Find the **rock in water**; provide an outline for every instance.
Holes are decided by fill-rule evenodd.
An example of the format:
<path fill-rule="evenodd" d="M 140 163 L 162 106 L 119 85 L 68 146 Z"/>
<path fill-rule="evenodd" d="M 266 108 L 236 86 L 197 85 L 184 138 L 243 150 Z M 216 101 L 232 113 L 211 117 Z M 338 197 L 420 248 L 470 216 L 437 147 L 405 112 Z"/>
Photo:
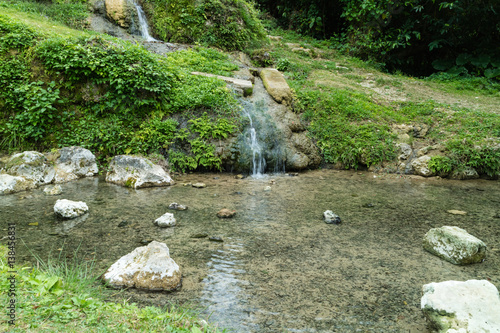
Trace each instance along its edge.
<path fill-rule="evenodd" d="M 494 285 L 485 280 L 470 280 L 465 282 L 459 281 L 448 281 L 437 283 L 431 283 L 423 286 L 423 296 L 421 300 L 421 307 L 423 312 L 434 328 L 440 333 L 456 333 L 479 332 L 500 333 L 500 297 L 498 291 Z"/>
<path fill-rule="evenodd" d="M 181 286 L 182 278 L 181 272 L 179 267 L 169 255 L 169 250 L 166 244 L 155 241 L 153 241 L 146 246 L 140 247 L 121 258 L 110 267 L 103 276 L 103 280 L 111 286 L 115 288 L 129 288 L 131 287 L 153 291 L 173 291 Z"/>
<path fill-rule="evenodd" d="M 118 184 L 127 187 L 136 188 L 172 185 L 174 183 L 170 176 L 158 165 L 153 164 L 151 161 L 145 158 L 125 155 L 120 155 L 113 158 L 109 166 L 110 172 L 109 170 L 106 176 L 106 181 Z"/>
<path fill-rule="evenodd" d="M 486 244 L 463 229 L 453 226 L 444 226 L 440 228 L 434 228 L 428 231 L 424 237 L 423 242 L 424 249 L 454 264 L 462 265 L 474 263 L 479 263 L 483 261 L 486 255 Z"/>
<path fill-rule="evenodd" d="M 27 190 L 31 189 L 36 187 L 33 182 L 25 179 L 24 177 L 14 176 L 6 174 L 0 174 L 0 195 L 9 194 Z"/>
<path fill-rule="evenodd" d="M 184 205 L 180 205 L 180 204 L 173 202 L 175 203 L 171 203 L 168 208 L 173 210 L 184 211 L 182 210 L 187 210 L 188 208 L 188 207 Z"/>
<path fill-rule="evenodd" d="M 200 188 L 205 188 L 206 186 L 206 184 L 202 183 L 196 183 L 191 185 L 193 186 L 191 187 Z"/>
<path fill-rule="evenodd" d="M 323 213 L 323 216 L 326 224 L 340 224 L 341 222 L 341 220 L 339 216 L 331 211 L 332 210 L 328 210 Z"/>
<path fill-rule="evenodd" d="M 217 214 L 218 217 L 221 218 L 232 218 L 236 213 L 236 211 L 232 211 L 228 209 L 224 208 L 225 209 L 221 209 Z"/>
<path fill-rule="evenodd" d="M 86 203 L 81 201 L 72 201 L 65 199 L 59 199 L 54 206 L 54 213 L 58 216 L 66 219 L 70 219 L 75 218 L 84 214 L 88 212 L 88 207 Z"/>
<path fill-rule="evenodd" d="M 176 224 L 176 220 L 173 213 L 166 213 L 154 221 L 154 224 L 160 227 L 168 227 L 175 226 Z"/>
<path fill-rule="evenodd" d="M 62 189 L 60 185 L 48 185 L 50 186 L 46 186 L 43 191 L 46 195 L 50 195 L 52 196 L 59 195 L 62 193 Z"/>
<path fill-rule="evenodd" d="M 32 182 L 35 186 L 52 183 L 55 175 L 55 171 L 52 165 L 50 165 L 46 157 L 41 153 L 34 151 L 26 151 L 24 152 L 13 155 L 6 163 L 6 173 L 11 174 L 9 175 L 23 177 L 27 180 Z"/>
<path fill-rule="evenodd" d="M 55 183 L 61 183 L 84 177 L 91 177 L 98 173 L 98 169 L 95 155 L 87 149 L 76 146 L 66 147 L 59 149 L 56 153 L 58 157 L 55 162 Z"/>

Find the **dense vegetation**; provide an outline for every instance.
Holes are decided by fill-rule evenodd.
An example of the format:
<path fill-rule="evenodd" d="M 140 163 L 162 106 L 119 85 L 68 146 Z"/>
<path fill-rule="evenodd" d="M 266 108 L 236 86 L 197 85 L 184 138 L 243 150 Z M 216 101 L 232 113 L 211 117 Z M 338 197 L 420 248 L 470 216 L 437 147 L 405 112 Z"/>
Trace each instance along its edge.
<path fill-rule="evenodd" d="M 228 62 L 226 55 L 216 51 L 202 48 L 179 52 L 167 59 L 148 52 L 142 47 L 112 38 L 86 34 L 71 38 L 41 34 L 28 25 L 5 16 L 0 16 L 0 82 L 5 89 L 0 90 L 0 144 L 2 149 L 36 149 L 41 150 L 59 146 L 78 145 L 91 149 L 104 161 L 111 156 L 124 153 L 139 154 L 161 153 L 170 157 L 171 166 L 180 170 L 195 169 L 199 167 L 221 169 L 221 160 L 214 153 L 213 140 L 226 137 L 239 127 L 239 116 L 236 101 L 223 82 L 213 78 L 195 77 L 187 73 L 196 69 L 223 75 L 236 66 Z"/>
<path fill-rule="evenodd" d="M 155 34 L 159 36 L 162 40 L 174 42 L 196 44 L 194 43 L 206 44 L 228 50 L 241 50 L 247 47 L 255 45 L 264 41 L 265 33 L 263 26 L 252 3 L 242 0 L 205 0 L 201 1 L 189 0 L 145 0 L 146 8 L 150 15 Z"/>
<path fill-rule="evenodd" d="M 373 0 L 302 0 L 282 1 L 258 0 L 262 7 L 275 17 L 281 26 L 306 34 L 325 39 L 330 39 L 332 45 L 353 55 L 383 63 L 391 70 L 397 69 L 415 75 L 428 75 L 437 70 L 447 71 L 454 74 L 484 75 L 489 78 L 500 77 L 500 2 L 495 0 L 457 0 L 453 1 L 415 0 L 406 1 L 392 0 L 377 1 Z"/>

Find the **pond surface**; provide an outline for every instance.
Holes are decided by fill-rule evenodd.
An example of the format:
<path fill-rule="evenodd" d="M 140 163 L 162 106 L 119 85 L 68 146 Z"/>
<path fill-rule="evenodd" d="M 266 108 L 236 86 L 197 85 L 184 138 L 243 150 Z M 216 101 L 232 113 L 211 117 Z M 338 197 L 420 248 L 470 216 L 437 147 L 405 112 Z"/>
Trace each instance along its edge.
<path fill-rule="evenodd" d="M 202 308 L 210 321 L 238 332 L 428 332 L 420 307 L 422 284 L 451 280 L 487 279 L 500 288 L 500 187 L 498 181 L 456 181 L 393 175 L 376 175 L 364 172 L 317 170 L 291 177 L 283 174 L 256 179 L 249 178 L 238 180 L 229 174 L 196 174 L 176 176 L 176 186 L 135 190 L 109 184 L 96 178 L 63 184 L 63 194 L 56 197 L 45 196 L 41 189 L 0 197 L 0 227 L 5 231 L 9 222 L 17 224 L 17 235 L 33 253 L 41 257 L 70 256 L 78 246 L 79 254 L 97 260 L 97 273 L 102 273 L 114 262 L 146 241 L 156 240 L 167 243 L 172 257 L 183 270 L 183 286 L 181 290 L 168 294 L 126 291 L 127 298 L 143 304 L 163 305 L 173 302 Z M 487 258 L 483 263 L 461 267 L 448 263 L 422 250 L 422 238 L 429 228 L 454 225 L 465 229 L 488 244 Z M 62 198 L 87 202 L 90 212 L 82 219 L 62 222 L 54 219 L 53 206 L 56 200 Z M 154 220 L 169 211 L 167 207 L 172 202 L 187 205 L 188 211 L 174 212 L 179 224 L 172 228 L 162 229 L 153 225 Z M 322 213 L 329 209 L 338 214 L 343 222 L 339 225 L 327 225 L 322 220 Z M 218 219 L 215 214 L 222 208 L 237 210 L 233 219 Z M 33 260 L 25 246 L 18 242 L 19 260 Z M 208 238 L 193 238 L 200 234 L 222 237 L 223 242 L 213 242 Z M 199 190 L 183 183 L 205 182 L 207 187 Z M 466 211 L 466 216 L 448 214 L 451 209 Z"/>

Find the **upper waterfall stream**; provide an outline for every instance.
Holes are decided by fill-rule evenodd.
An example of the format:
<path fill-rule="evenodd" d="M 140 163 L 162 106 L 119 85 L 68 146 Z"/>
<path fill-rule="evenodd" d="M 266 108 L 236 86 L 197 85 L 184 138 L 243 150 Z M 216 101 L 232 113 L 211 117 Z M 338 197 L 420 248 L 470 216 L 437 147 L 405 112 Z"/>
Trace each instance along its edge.
<path fill-rule="evenodd" d="M 134 3 L 135 7 L 137 11 L 139 20 L 139 26 L 141 34 L 142 37 L 148 42 L 158 41 L 150 35 L 149 31 L 149 27 L 146 16 L 141 6 L 135 2 Z"/>

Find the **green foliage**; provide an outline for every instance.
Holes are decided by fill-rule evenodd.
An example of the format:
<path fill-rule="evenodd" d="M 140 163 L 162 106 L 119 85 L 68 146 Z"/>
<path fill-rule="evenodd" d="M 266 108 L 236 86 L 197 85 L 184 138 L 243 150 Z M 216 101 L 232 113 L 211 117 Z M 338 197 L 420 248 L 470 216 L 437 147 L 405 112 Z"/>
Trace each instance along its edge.
<path fill-rule="evenodd" d="M 263 40 L 266 35 L 253 4 L 243 0 L 205 0 L 201 1 L 187 0 L 178 1 L 168 0 L 147 0 L 151 4 L 145 7 L 152 18 L 152 25 L 155 32 L 162 40 L 185 43 L 199 43 L 217 47 L 227 50 L 240 50 Z"/>
<path fill-rule="evenodd" d="M 199 134 L 200 138 L 205 139 L 226 139 L 229 135 L 235 131 L 237 126 L 232 123 L 227 119 L 222 118 L 217 120 L 216 122 L 212 122 L 209 118 L 206 111 L 201 118 L 194 119 L 187 121 L 191 124 L 190 126 L 190 130 Z"/>
<path fill-rule="evenodd" d="M 437 174 L 441 176 L 445 176 L 447 175 L 453 170 L 454 166 L 453 160 L 448 157 L 444 156 L 433 156 L 429 162 L 428 166 L 430 170 Z"/>
<path fill-rule="evenodd" d="M 193 49 L 183 50 L 169 54 L 168 59 L 168 63 L 172 66 L 178 67 L 184 69 L 189 72 L 196 71 L 225 76 L 232 76 L 232 71 L 238 70 L 238 66 L 230 62 L 227 55 L 217 50 L 207 48 L 197 47 Z"/>
<path fill-rule="evenodd" d="M 10 0 L 8 1 L 1 1 L 0 6 L 3 6 L 16 9 L 28 13 L 33 13 L 40 14 L 53 20 L 76 29 L 84 29 L 87 25 L 86 20 L 89 15 L 89 12 L 87 8 L 86 0 L 79 1 L 63 0 L 58 0 L 51 2 L 39 2 L 32 0 Z"/>
<path fill-rule="evenodd" d="M 465 167 L 472 167 L 480 174 L 485 174 L 491 177 L 498 177 L 500 174 L 500 148 L 489 146 L 479 146 L 475 145 L 475 141 L 470 140 L 451 140 L 447 142 L 446 146 L 449 151 L 451 158 L 458 169 Z"/>
<path fill-rule="evenodd" d="M 16 22 L 14 22 L 4 15 L 0 15 L 0 54 L 1 54 L 11 49 L 19 50 L 23 50 L 33 45 L 38 35 L 33 29 L 23 24 Z"/>

